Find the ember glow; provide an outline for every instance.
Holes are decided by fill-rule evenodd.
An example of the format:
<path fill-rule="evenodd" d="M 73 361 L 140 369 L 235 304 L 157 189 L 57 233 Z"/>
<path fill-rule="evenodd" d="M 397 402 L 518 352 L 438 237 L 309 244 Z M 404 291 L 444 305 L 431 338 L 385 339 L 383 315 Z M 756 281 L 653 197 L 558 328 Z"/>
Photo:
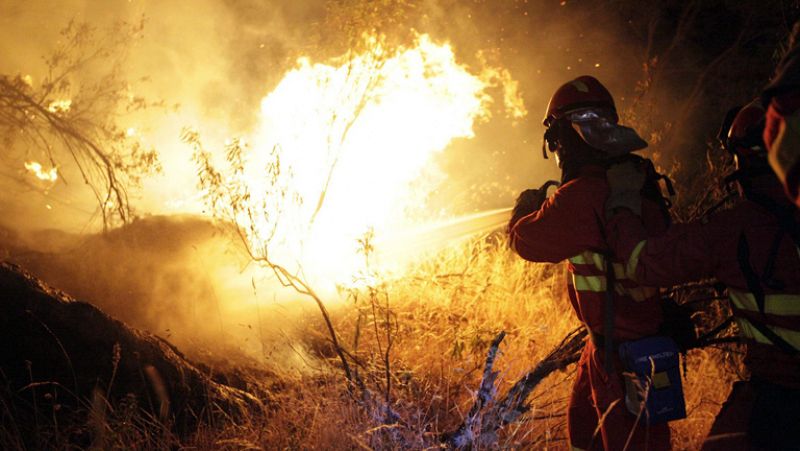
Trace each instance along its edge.
<path fill-rule="evenodd" d="M 363 264 L 364 257 L 358 253 L 358 239 L 370 231 L 385 244 L 412 226 L 408 213 L 424 210 L 425 197 L 445 179 L 433 158 L 457 138 L 472 138 L 474 123 L 488 118 L 492 99 L 485 90 L 494 82 L 483 74 L 497 75 L 497 71 L 485 71 L 476 75 L 456 61 L 452 48 L 447 44 L 433 42 L 427 35 L 420 35 L 414 48 L 402 48 L 389 56 L 375 39 L 371 50 L 363 54 L 343 56 L 341 62 L 330 64 L 314 63 L 304 57 L 262 101 L 259 129 L 246 148 L 246 184 L 252 196 L 250 209 L 275 208 L 270 196 L 277 182 L 296 201 L 286 205 L 275 235 L 270 234 L 270 220 L 255 224 L 247 237 L 255 249 L 263 248 L 265 236 L 271 236 L 271 254 L 286 262 L 295 262 L 319 282 L 345 283 Z M 278 182 L 263 173 L 271 148 L 281 163 L 281 175 Z M 519 109 L 511 114 L 522 115 L 525 109 Z M 242 222 L 253 220 L 243 216 Z"/>
<path fill-rule="evenodd" d="M 57 167 L 53 167 L 47 170 L 44 169 L 41 163 L 34 161 L 24 162 L 24 167 L 33 175 L 40 180 L 49 182 L 54 183 L 58 178 L 58 171 Z"/>
<path fill-rule="evenodd" d="M 58 113 L 62 114 L 67 113 L 71 109 L 72 103 L 72 99 L 62 99 L 56 100 L 51 102 L 48 107 L 48 110 L 53 113 Z"/>

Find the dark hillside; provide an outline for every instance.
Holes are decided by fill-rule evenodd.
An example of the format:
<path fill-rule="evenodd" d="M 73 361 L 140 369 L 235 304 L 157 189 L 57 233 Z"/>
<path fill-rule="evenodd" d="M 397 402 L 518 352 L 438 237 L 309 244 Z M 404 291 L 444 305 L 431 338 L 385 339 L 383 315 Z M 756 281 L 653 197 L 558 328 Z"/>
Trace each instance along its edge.
<path fill-rule="evenodd" d="M 77 301 L 66 294 L 48 286 L 15 265 L 4 262 L 0 264 L 0 338 L 4 344 L 0 349 L 0 366 L 2 382 L 0 413 L 4 434 L 0 439 L 0 448 L 18 447 L 21 441 L 30 449 L 45 447 L 50 440 L 61 440 L 37 432 L 47 430 L 54 434 L 70 434 L 70 442 L 86 446 L 91 431 L 95 441 L 105 436 L 96 429 L 110 429 L 116 419 L 122 419 L 121 426 L 136 428 L 136 424 L 162 425 L 166 432 L 184 436 L 219 415 L 235 415 L 264 406 L 259 400 L 244 391 L 214 381 L 199 367 L 185 358 L 175 347 L 157 336 L 133 329 L 107 315 L 88 303 Z M 121 418 L 129 414 L 137 418 Z"/>

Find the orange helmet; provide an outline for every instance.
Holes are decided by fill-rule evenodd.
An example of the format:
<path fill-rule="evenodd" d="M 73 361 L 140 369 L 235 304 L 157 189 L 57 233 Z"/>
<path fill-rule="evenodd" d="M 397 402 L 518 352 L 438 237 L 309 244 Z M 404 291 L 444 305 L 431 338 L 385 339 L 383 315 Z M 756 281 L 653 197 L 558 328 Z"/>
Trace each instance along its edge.
<path fill-rule="evenodd" d="M 618 120 L 615 105 L 610 92 L 595 77 L 584 75 L 564 84 L 556 90 L 549 102 L 543 123 L 547 128 L 555 121 L 574 111 L 586 108 L 601 108 L 610 110 L 615 123 Z"/>

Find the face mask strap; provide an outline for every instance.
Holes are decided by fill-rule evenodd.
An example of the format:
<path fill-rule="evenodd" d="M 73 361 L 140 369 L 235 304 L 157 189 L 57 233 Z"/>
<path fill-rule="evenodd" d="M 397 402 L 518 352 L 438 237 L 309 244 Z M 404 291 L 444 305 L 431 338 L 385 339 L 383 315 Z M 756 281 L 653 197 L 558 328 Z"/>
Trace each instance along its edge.
<path fill-rule="evenodd" d="M 551 152 L 555 152 L 558 147 L 560 138 L 560 127 L 562 127 L 562 123 L 561 120 L 555 120 L 547 129 L 544 134 L 542 146 L 542 152 L 545 159 L 549 158 L 548 154 L 548 150 Z"/>

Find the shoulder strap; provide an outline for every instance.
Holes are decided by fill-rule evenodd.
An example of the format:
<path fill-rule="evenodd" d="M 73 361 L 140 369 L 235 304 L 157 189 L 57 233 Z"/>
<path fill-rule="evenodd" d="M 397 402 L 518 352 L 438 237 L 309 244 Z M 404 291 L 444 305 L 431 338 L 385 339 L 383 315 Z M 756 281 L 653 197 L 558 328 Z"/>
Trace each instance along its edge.
<path fill-rule="evenodd" d="M 750 264 L 749 259 L 750 255 L 749 246 L 745 235 L 743 232 L 740 236 L 737 247 L 737 257 L 740 268 L 745 278 L 749 291 L 753 294 L 760 313 L 765 315 L 765 295 L 760 280 Z M 751 324 L 771 342 L 781 350 L 791 355 L 800 355 L 800 351 L 781 337 L 765 324 L 763 322 L 747 318 L 747 321 Z"/>
<path fill-rule="evenodd" d="M 783 288 L 780 281 L 773 280 L 774 267 L 784 233 L 788 235 L 800 253 L 800 226 L 795 218 L 795 207 L 790 207 L 782 206 L 769 197 L 754 193 L 749 193 L 749 199 L 761 206 L 771 213 L 777 219 L 780 229 L 773 241 L 763 275 L 761 279 L 769 287 L 779 290 Z"/>
<path fill-rule="evenodd" d="M 601 253 L 604 262 L 606 278 L 606 284 L 604 308 L 603 326 L 604 368 L 607 374 L 613 373 L 614 343 L 613 337 L 614 331 L 614 317 L 615 313 L 614 302 L 614 297 L 616 280 L 614 268 L 612 259 L 613 253 L 609 247 L 604 226 L 599 216 L 595 213 L 595 217 L 602 240 L 607 248 Z"/>
<path fill-rule="evenodd" d="M 603 330 L 604 336 L 605 369 L 607 374 L 613 370 L 612 362 L 614 346 L 613 342 L 615 309 L 614 308 L 614 296 L 616 279 L 613 264 L 609 253 L 604 256 L 604 261 L 606 273 L 606 296 L 605 300 Z"/>
<path fill-rule="evenodd" d="M 785 284 L 781 281 L 774 278 L 775 263 L 779 252 L 781 243 L 785 234 L 785 230 L 782 228 L 778 230 L 773 239 L 767 261 L 763 272 L 761 278 L 762 283 L 769 288 L 779 291 L 785 289 Z"/>
<path fill-rule="evenodd" d="M 666 224 L 671 224 L 672 220 L 670 213 L 670 209 L 672 205 L 670 198 L 675 195 L 675 190 L 672 181 L 668 176 L 657 171 L 653 162 L 649 159 L 636 154 L 626 154 L 619 157 L 613 158 L 606 161 L 606 167 L 607 169 L 616 164 L 628 161 L 632 161 L 638 164 L 645 174 L 645 181 L 640 193 L 643 198 L 655 203 L 660 209 Z M 660 181 L 663 180 L 668 194 L 665 197 Z"/>
<path fill-rule="evenodd" d="M 751 324 L 769 340 L 776 346 L 784 352 L 792 356 L 800 356 L 800 351 L 791 344 L 781 337 L 765 324 L 759 321 L 748 319 L 746 320 Z"/>
<path fill-rule="evenodd" d="M 737 245 L 737 258 L 740 269 L 745 278 L 748 289 L 754 296 L 758 309 L 762 315 L 765 311 L 765 294 L 759 277 L 750 264 L 750 251 L 748 242 L 745 234 L 741 232 Z"/>
<path fill-rule="evenodd" d="M 780 205 L 771 198 L 755 193 L 748 193 L 748 198 L 752 201 L 769 211 L 778 221 L 780 227 L 789 235 L 796 246 L 800 249 L 800 226 L 795 218 L 795 207 L 785 207 Z"/>

